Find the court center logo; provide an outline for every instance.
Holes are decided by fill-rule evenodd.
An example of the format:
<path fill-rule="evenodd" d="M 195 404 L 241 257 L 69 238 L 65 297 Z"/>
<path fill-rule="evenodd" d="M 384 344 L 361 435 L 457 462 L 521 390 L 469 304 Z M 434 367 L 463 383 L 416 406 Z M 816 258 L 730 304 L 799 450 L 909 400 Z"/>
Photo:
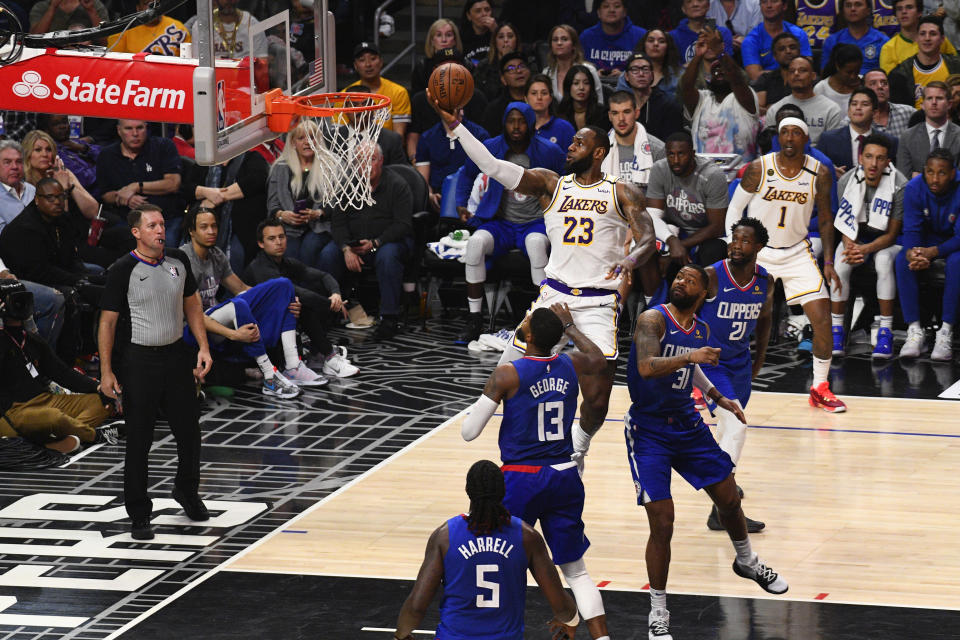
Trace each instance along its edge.
<path fill-rule="evenodd" d="M 26 98 L 30 96 L 40 99 L 44 99 L 50 96 L 51 92 L 50 88 L 46 85 L 42 83 L 42 79 L 39 73 L 32 70 L 28 70 L 23 73 L 20 82 L 14 83 L 12 89 L 15 95 L 22 98 Z"/>

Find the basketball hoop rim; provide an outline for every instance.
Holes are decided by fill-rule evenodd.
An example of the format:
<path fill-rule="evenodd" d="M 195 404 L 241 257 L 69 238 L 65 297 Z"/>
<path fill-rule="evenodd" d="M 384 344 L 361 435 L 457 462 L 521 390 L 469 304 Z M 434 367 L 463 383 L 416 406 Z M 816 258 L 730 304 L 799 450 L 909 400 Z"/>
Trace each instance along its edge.
<path fill-rule="evenodd" d="M 379 94 L 356 92 L 344 92 L 322 93 L 296 97 L 285 95 L 277 88 L 264 94 L 268 127 L 274 132 L 283 133 L 288 131 L 296 117 L 306 117 L 325 118 L 345 114 L 353 114 L 388 109 L 392 102 L 389 97 Z M 326 103 L 340 101 L 374 102 L 370 104 L 363 104 L 355 106 L 328 106 L 320 107 L 313 103 Z"/>

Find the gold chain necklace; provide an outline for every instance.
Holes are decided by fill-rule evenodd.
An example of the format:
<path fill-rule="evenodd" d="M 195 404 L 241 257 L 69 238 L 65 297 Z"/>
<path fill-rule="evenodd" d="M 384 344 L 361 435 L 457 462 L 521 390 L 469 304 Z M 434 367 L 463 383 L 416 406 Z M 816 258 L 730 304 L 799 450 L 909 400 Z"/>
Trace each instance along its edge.
<path fill-rule="evenodd" d="M 243 14 L 242 10 L 237 9 L 237 20 L 233 29 L 228 35 L 219 16 L 219 8 L 214 11 L 214 22 L 218 32 L 226 47 L 231 58 L 235 56 L 238 34 L 242 20 Z"/>

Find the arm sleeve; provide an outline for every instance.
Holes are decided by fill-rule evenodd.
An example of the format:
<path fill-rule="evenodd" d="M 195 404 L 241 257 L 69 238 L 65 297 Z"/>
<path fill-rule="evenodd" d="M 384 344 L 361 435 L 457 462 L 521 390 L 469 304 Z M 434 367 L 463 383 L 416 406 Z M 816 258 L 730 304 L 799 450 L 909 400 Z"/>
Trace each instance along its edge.
<path fill-rule="evenodd" d="M 477 438 L 496 411 L 499 406 L 499 403 L 482 394 L 470 408 L 467 415 L 464 419 L 461 429 L 461 434 L 464 440 L 469 442 Z"/>
<path fill-rule="evenodd" d="M 708 395 L 709 391 L 715 387 L 703 372 L 699 366 L 695 364 L 693 374 L 693 385 L 702 392 L 705 397 Z"/>
<path fill-rule="evenodd" d="M 675 235 L 670 229 L 663 219 L 663 210 L 655 208 L 647 207 L 647 210 L 650 215 L 654 228 L 656 238 L 665 241 L 669 238 Z"/>
<path fill-rule="evenodd" d="M 744 210 L 749 204 L 752 199 L 753 195 L 745 190 L 739 183 L 734 192 L 733 196 L 730 200 L 724 225 L 725 232 L 727 242 L 730 241 L 729 235 L 731 226 L 743 217 Z"/>
<path fill-rule="evenodd" d="M 508 189 L 513 190 L 519 185 L 525 170 L 517 164 L 495 158 L 485 145 L 474 137 L 467 127 L 460 124 L 451 132 L 453 137 L 460 141 L 464 151 L 476 164 L 479 170 L 501 183 Z"/>

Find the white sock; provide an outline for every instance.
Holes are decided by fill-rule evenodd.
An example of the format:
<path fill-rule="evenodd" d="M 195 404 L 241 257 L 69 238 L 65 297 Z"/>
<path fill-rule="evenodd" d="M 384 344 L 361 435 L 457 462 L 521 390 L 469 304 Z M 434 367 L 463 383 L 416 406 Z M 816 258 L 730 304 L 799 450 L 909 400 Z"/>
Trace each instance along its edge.
<path fill-rule="evenodd" d="M 666 609 L 666 591 L 650 588 L 651 609 Z"/>
<path fill-rule="evenodd" d="M 952 335 L 952 324 L 944 322 L 941 327 L 939 331 L 942 335 Z"/>
<path fill-rule="evenodd" d="M 879 318 L 879 326 L 882 328 L 892 329 L 893 321 L 893 316 L 883 316 L 882 314 Z"/>
<path fill-rule="evenodd" d="M 300 360 L 296 342 L 296 334 L 295 330 L 289 330 L 281 333 L 281 343 L 287 370 L 291 369 L 295 369 L 299 366 Z"/>
<path fill-rule="evenodd" d="M 813 371 L 813 387 L 817 387 L 822 383 L 827 381 L 832 358 L 823 359 L 813 356 L 813 363 L 812 367 Z"/>
<path fill-rule="evenodd" d="M 915 321 L 910 323 L 908 328 L 912 330 L 916 329 L 914 330 L 922 331 L 922 327 L 919 321 Z"/>
<path fill-rule="evenodd" d="M 845 314 L 841 314 L 831 313 L 832 323 L 833 327 L 843 327 L 844 324 Z"/>
<path fill-rule="evenodd" d="M 483 298 L 472 298 L 468 297 L 467 300 L 470 313 L 481 313 L 482 309 L 482 304 Z"/>
<path fill-rule="evenodd" d="M 266 353 L 257 357 L 256 362 L 262 373 L 263 373 L 264 379 L 269 379 L 273 377 L 274 373 L 274 367 Z"/>
<path fill-rule="evenodd" d="M 739 541 L 732 541 L 732 542 L 737 554 L 736 561 L 743 566 L 751 567 L 755 567 L 757 563 L 757 557 L 752 550 L 749 538 Z"/>

